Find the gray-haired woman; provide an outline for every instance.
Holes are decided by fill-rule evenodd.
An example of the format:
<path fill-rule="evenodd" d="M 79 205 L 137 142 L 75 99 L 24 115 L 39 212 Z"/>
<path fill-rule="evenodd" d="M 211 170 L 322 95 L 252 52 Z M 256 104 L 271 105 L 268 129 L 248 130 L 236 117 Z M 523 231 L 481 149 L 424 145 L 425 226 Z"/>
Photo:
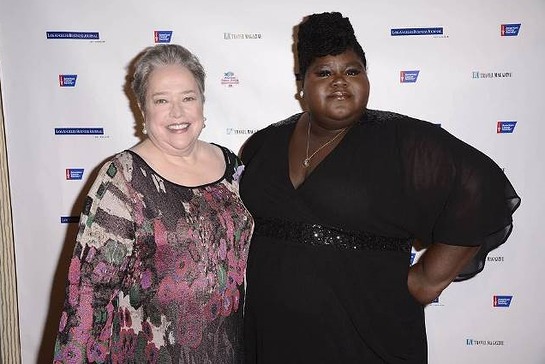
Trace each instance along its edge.
<path fill-rule="evenodd" d="M 205 120 L 203 113 L 205 72 L 198 59 L 189 51 L 180 45 L 158 45 L 144 50 L 136 60 L 132 87 L 144 119 L 143 133 L 145 137 L 141 143 L 116 155 L 103 166 L 86 199 L 80 222 L 79 232 L 69 271 L 66 298 L 55 349 L 55 362 L 208 363 L 237 363 L 242 361 L 242 308 L 244 297 L 243 281 L 249 242 L 254 222 L 238 196 L 238 181 L 242 168 L 240 161 L 229 149 L 199 139 Z"/>

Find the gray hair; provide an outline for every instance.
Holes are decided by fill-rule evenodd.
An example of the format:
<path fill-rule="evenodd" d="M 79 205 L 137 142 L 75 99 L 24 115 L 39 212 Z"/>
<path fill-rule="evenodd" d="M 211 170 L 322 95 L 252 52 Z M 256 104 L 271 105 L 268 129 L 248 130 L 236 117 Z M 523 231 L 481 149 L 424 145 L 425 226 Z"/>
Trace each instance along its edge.
<path fill-rule="evenodd" d="M 150 46 L 144 49 L 136 61 L 134 68 L 135 69 L 131 86 L 133 92 L 136 97 L 139 104 L 143 111 L 145 110 L 146 95 L 148 87 L 148 82 L 150 74 L 158 67 L 170 65 L 179 65 L 188 69 L 194 77 L 198 86 L 203 101 L 204 103 L 205 77 L 205 71 L 198 58 L 187 49 L 179 45 L 173 44 Z"/>

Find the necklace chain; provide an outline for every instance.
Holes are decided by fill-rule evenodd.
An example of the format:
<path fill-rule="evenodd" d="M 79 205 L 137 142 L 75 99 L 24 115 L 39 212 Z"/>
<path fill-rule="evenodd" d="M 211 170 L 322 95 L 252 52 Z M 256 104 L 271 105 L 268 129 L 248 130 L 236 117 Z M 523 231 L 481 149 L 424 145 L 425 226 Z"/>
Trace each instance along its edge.
<path fill-rule="evenodd" d="M 317 149 L 309 156 L 310 133 L 311 131 L 311 122 L 309 118 L 307 132 L 306 153 L 306 157 L 303 161 L 302 163 L 303 167 L 308 168 L 310 165 L 310 161 L 317 153 L 337 139 L 340 136 L 349 128 L 347 127 L 344 128 L 340 131 L 333 137 Z"/>

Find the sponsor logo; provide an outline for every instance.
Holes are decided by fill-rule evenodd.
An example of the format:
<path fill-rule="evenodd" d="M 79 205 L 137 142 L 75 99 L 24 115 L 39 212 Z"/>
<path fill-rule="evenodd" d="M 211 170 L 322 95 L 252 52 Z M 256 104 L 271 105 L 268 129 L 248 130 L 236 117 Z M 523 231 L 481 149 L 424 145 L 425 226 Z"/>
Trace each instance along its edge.
<path fill-rule="evenodd" d="M 414 259 L 415 261 L 416 254 L 415 252 L 411 252 L 410 257 L 410 265 L 413 265 L 414 263 Z"/>
<path fill-rule="evenodd" d="M 64 39 L 87 40 L 100 40 L 99 32 L 83 32 L 61 31 L 46 31 L 46 35 L 47 39 Z"/>
<path fill-rule="evenodd" d="M 65 170 L 66 180 L 82 180 L 84 171 L 84 169 L 78 168 L 70 168 L 72 169 L 67 169 Z"/>
<path fill-rule="evenodd" d="M 510 307 L 511 302 L 513 297 L 512 295 L 494 295 L 493 298 L 493 307 Z"/>
<path fill-rule="evenodd" d="M 171 41 L 173 31 L 154 31 L 154 42 L 157 43 L 170 43 Z"/>
<path fill-rule="evenodd" d="M 395 28 L 391 29 L 391 36 L 411 36 L 434 35 L 443 35 L 443 27 L 420 27 L 416 28 Z"/>
<path fill-rule="evenodd" d="M 104 133 L 104 129 L 102 128 L 97 127 L 95 128 L 55 128 L 55 135 L 103 135 Z"/>
<path fill-rule="evenodd" d="M 400 71 L 400 82 L 403 83 L 414 83 L 417 81 L 419 73 L 419 70 L 414 70 L 410 71 Z"/>
<path fill-rule="evenodd" d="M 229 72 L 225 72 L 224 75 L 221 80 L 221 84 L 226 86 L 229 87 L 233 87 L 234 85 L 238 85 L 240 81 L 239 80 L 232 71 L 227 71 Z"/>
<path fill-rule="evenodd" d="M 475 79 L 481 79 L 502 78 L 511 78 L 513 73 L 509 72 L 488 72 L 472 71 L 472 78 Z"/>
<path fill-rule="evenodd" d="M 60 220 L 62 225 L 63 224 L 78 223 L 79 221 L 79 216 L 61 216 Z"/>
<path fill-rule="evenodd" d="M 75 87 L 76 85 L 77 75 L 59 75 L 59 86 L 62 87 Z"/>
<path fill-rule="evenodd" d="M 223 35 L 223 39 L 226 40 L 253 40 L 262 39 L 262 34 L 260 33 L 234 33 L 224 32 Z"/>
<path fill-rule="evenodd" d="M 250 135 L 258 131 L 258 129 L 243 129 L 227 128 L 226 130 L 226 134 L 229 135 Z"/>
<path fill-rule="evenodd" d="M 521 25 L 520 23 L 516 24 L 501 24 L 500 29 L 501 36 L 518 36 Z"/>
<path fill-rule="evenodd" d="M 497 127 L 496 129 L 497 133 L 513 133 L 516 125 L 517 123 L 517 121 L 498 121 L 497 123 Z"/>
<path fill-rule="evenodd" d="M 505 344 L 506 343 L 502 340 L 489 340 L 471 339 L 467 338 L 469 339 L 466 339 L 466 346 L 504 346 Z"/>

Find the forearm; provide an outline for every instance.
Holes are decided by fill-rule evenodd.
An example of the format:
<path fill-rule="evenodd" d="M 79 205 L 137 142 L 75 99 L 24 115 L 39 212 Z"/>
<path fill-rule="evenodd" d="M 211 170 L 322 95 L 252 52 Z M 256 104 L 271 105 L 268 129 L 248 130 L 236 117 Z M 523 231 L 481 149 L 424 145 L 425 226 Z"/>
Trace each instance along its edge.
<path fill-rule="evenodd" d="M 457 275 L 462 269 L 474 256 L 480 247 L 472 247 L 452 246 L 439 243 L 433 243 L 422 255 L 416 264 L 411 267 L 409 271 L 408 282 L 409 291 L 417 301 L 423 304 L 428 304 L 441 294 L 442 291 L 455 279 Z"/>

